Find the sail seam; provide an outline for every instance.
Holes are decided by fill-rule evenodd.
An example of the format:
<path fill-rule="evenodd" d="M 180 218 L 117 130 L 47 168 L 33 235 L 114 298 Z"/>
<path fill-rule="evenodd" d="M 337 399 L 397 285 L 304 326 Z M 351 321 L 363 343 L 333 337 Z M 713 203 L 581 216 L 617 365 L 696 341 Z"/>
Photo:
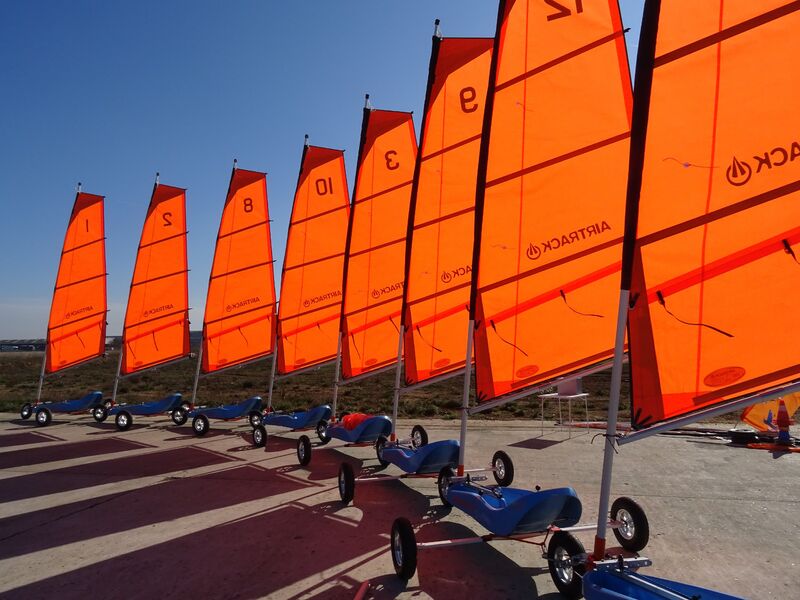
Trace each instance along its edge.
<path fill-rule="evenodd" d="M 425 161 L 442 155 L 466 145 L 475 141 L 479 141 L 481 138 L 481 134 L 477 134 L 470 137 L 446 147 L 440 149 L 427 155 L 422 157 L 420 161 Z"/>
<path fill-rule="evenodd" d="M 270 265 L 274 261 L 268 261 L 259 263 L 239 268 L 234 270 L 221 273 L 211 276 L 210 279 L 213 280 L 218 278 L 236 274 L 252 269 L 266 266 Z"/>
<path fill-rule="evenodd" d="M 239 317 L 255 311 L 268 309 L 272 307 L 276 303 L 272 302 L 261 306 L 252 308 L 244 311 L 229 315 L 205 322 L 206 326 L 224 321 L 228 319 Z M 219 333 L 209 337 L 219 337 Z M 270 315 L 268 315 L 263 318 L 269 318 Z M 234 327 L 231 331 L 236 329 Z"/>
<path fill-rule="evenodd" d="M 360 204 L 372 200 L 389 193 L 395 191 L 412 184 L 414 181 L 410 180 L 394 186 L 373 194 L 359 199 L 355 200 L 354 204 Z"/>
<path fill-rule="evenodd" d="M 53 289 L 56 291 L 63 289 L 100 278 L 105 277 L 105 273 L 95 275 L 81 280 L 68 283 L 60 286 L 57 286 Z"/>
<path fill-rule="evenodd" d="M 95 244 L 103 242 L 107 238 L 102 237 L 97 239 L 75 246 L 71 248 L 65 249 L 62 250 L 62 258 L 66 254 Z"/>
<path fill-rule="evenodd" d="M 255 228 L 260 227 L 269 223 L 269 221 L 265 220 L 248 226 L 223 234 L 218 235 L 217 241 L 229 237 Z"/>
<path fill-rule="evenodd" d="M 187 236 L 188 231 L 184 231 L 177 234 L 172 235 L 155 241 L 144 244 L 139 244 L 138 250 L 146 248 L 168 241 L 181 237 Z"/>
<path fill-rule="evenodd" d="M 355 252 L 350 253 L 348 260 L 352 260 L 352 259 L 361 255 L 368 254 L 374 251 L 400 243 L 405 242 L 406 238 L 404 237 L 398 239 L 383 243 L 379 245 L 371 247 Z"/>
<path fill-rule="evenodd" d="M 131 288 L 145 284 L 164 279 L 188 273 L 189 271 L 188 269 L 184 269 L 179 271 L 144 280 L 133 282 L 131 284 Z"/>
<path fill-rule="evenodd" d="M 338 211 L 347 209 L 349 205 L 345 204 L 340 206 L 300 219 L 291 222 L 290 226 L 298 225 L 317 218 L 331 214 Z"/>
<path fill-rule="evenodd" d="M 344 251 L 339 253 L 335 254 L 324 257 L 295 265 L 289 266 L 284 266 L 284 272 L 312 265 L 345 256 Z"/>

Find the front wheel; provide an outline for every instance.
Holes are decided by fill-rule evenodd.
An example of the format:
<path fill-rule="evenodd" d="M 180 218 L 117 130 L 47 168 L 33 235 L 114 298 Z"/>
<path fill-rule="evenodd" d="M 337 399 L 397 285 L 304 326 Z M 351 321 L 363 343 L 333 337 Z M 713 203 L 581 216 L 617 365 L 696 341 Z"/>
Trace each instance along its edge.
<path fill-rule="evenodd" d="M 121 411 L 116 415 L 115 419 L 115 423 L 118 430 L 123 431 L 127 430 L 131 427 L 132 423 L 132 418 L 131 414 L 127 411 Z"/>
<path fill-rule="evenodd" d="M 585 550 L 581 542 L 570 533 L 559 531 L 552 536 L 548 546 L 547 553 L 548 566 L 552 580 L 561 594 L 571 600 L 580 598 L 583 594 L 582 577 L 586 570 L 585 557 Z"/>
<path fill-rule="evenodd" d="M 514 476 L 514 468 L 513 463 L 507 453 L 502 451 L 498 451 L 493 455 L 492 462 L 493 475 L 498 485 L 503 486 L 509 486 L 513 482 Z"/>
<path fill-rule="evenodd" d="M 389 439 L 384 435 L 380 435 L 375 443 L 376 456 L 378 461 L 383 468 L 389 465 L 389 462 L 384 459 L 383 455 L 385 447 Z"/>
<path fill-rule="evenodd" d="M 24 421 L 30 418 L 33 412 L 32 404 L 28 403 L 24 403 L 20 410 L 20 416 Z"/>
<path fill-rule="evenodd" d="M 317 424 L 315 429 L 321 445 L 327 444 L 331 439 L 327 432 L 328 424 L 327 420 L 321 419 Z"/>
<path fill-rule="evenodd" d="M 49 425 L 52 420 L 52 415 L 49 409 L 45 408 L 41 408 L 36 414 L 36 425 L 41 427 Z"/>
<path fill-rule="evenodd" d="M 101 405 L 94 408 L 92 412 L 92 416 L 96 422 L 101 423 L 105 421 L 108 415 L 108 410 L 105 405 Z"/>
<path fill-rule="evenodd" d="M 181 407 L 174 410 L 171 415 L 171 418 L 174 424 L 178 426 L 185 424 L 188 419 L 188 413 L 187 408 Z"/>
<path fill-rule="evenodd" d="M 201 414 L 196 416 L 193 420 L 192 425 L 193 430 L 196 436 L 202 436 L 206 434 L 210 428 L 209 419 L 204 415 Z"/>
<path fill-rule="evenodd" d="M 262 416 L 260 412 L 254 410 L 249 412 L 248 419 L 251 427 L 255 428 L 260 425 L 262 420 Z"/>
<path fill-rule="evenodd" d="M 447 498 L 447 493 L 449 489 L 451 479 L 456 475 L 455 470 L 450 466 L 444 466 L 440 471 L 437 480 L 437 487 L 440 499 L 445 507 L 449 507 L 452 505 Z"/>
<path fill-rule="evenodd" d="M 264 426 L 260 424 L 254 428 L 252 434 L 253 443 L 255 447 L 264 447 L 266 443 L 267 437 L 267 432 Z"/>
<path fill-rule="evenodd" d="M 415 449 L 424 446 L 428 444 L 428 435 L 425 429 L 420 425 L 416 425 L 412 428 L 411 437 L 412 445 Z"/>
<path fill-rule="evenodd" d="M 302 466 L 307 466 L 311 460 L 311 445 L 310 438 L 306 435 L 302 435 L 298 440 L 296 452 L 299 464 Z"/>
<path fill-rule="evenodd" d="M 341 501 L 346 505 L 350 503 L 353 500 L 355 491 L 355 477 L 353 469 L 351 465 L 347 463 L 342 463 L 338 475 L 338 485 Z"/>
<path fill-rule="evenodd" d="M 396 573 L 401 579 L 406 580 L 410 579 L 416 571 L 417 563 L 417 548 L 415 535 L 410 522 L 404 518 L 397 518 L 393 524 L 391 534 L 391 549 L 392 559 Z"/>
<path fill-rule="evenodd" d="M 649 540 L 649 524 L 645 512 L 638 503 L 627 497 L 620 497 L 613 501 L 609 517 L 614 521 L 620 522 L 618 526 L 613 528 L 614 535 L 623 548 L 631 552 L 638 552 L 646 547 Z"/>

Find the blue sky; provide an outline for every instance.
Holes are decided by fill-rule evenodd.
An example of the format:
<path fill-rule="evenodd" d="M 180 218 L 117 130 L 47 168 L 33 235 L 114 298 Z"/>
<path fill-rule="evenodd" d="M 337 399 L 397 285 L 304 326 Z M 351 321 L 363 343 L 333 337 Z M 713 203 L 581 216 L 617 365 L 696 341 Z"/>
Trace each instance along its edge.
<path fill-rule="evenodd" d="M 64 230 L 78 180 L 85 191 L 106 196 L 106 219 L 110 334 L 120 333 L 136 247 L 156 170 L 164 183 L 187 188 L 191 318 L 193 330 L 201 327 L 207 280 L 219 218 L 234 156 L 242 168 L 267 171 L 275 259 L 280 269 L 304 134 L 308 133 L 312 144 L 346 149 L 348 176 L 352 186 L 364 93 L 370 92 L 374 107 L 414 111 L 417 128 L 422 111 L 433 21 L 440 17 L 444 36 L 492 36 L 498 7 L 494 0 L 336 1 L 152 1 L 125 2 L 20 0 L 0 3 L 0 196 L 3 224 L 0 240 L 0 338 L 43 337 Z M 635 56 L 643 0 L 621 0 L 630 57 Z"/>

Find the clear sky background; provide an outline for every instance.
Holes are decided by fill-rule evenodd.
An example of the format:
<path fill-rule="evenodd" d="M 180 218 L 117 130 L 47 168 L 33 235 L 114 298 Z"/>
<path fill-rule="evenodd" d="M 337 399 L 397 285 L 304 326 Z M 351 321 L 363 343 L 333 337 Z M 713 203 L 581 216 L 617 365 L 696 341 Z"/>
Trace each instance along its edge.
<path fill-rule="evenodd" d="M 276 272 L 279 276 L 304 134 L 308 133 L 312 144 L 345 149 L 350 186 L 354 175 L 364 93 L 370 93 L 374 107 L 414 111 L 417 130 L 421 119 L 434 18 L 441 18 L 444 36 L 494 36 L 497 9 L 496 0 L 297 0 L 199 1 L 5 0 L 0 7 L 0 338 L 43 338 L 64 233 L 78 180 L 87 192 L 105 195 L 110 334 L 120 334 L 137 242 L 157 170 L 163 183 L 187 188 L 189 279 L 192 329 L 201 329 L 207 282 L 219 220 L 234 156 L 242 168 L 267 172 Z M 631 62 L 635 58 L 643 0 L 620 0 Z"/>

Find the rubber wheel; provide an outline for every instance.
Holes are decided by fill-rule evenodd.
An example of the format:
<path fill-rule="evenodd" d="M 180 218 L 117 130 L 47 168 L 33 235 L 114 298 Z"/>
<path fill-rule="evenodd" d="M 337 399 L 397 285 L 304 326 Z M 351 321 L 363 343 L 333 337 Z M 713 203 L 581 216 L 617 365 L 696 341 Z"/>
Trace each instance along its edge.
<path fill-rule="evenodd" d="M 255 428 L 260 425 L 262 420 L 262 416 L 260 412 L 254 410 L 249 413 L 248 418 L 249 424 L 250 422 L 251 427 Z"/>
<path fill-rule="evenodd" d="M 350 503 L 353 500 L 355 492 L 355 477 L 353 469 L 351 465 L 347 463 L 342 463 L 338 475 L 338 485 L 341 501 L 346 505 Z"/>
<path fill-rule="evenodd" d="M 450 466 L 444 466 L 440 471 L 437 480 L 437 488 L 442 504 L 446 507 L 450 507 L 451 505 L 447 498 L 447 492 L 449 488 L 450 481 L 456 474 L 455 470 Z"/>
<path fill-rule="evenodd" d="M 411 436 L 411 440 L 413 448 L 419 448 L 424 446 L 428 444 L 428 435 L 425 429 L 420 425 L 415 425 L 412 429 Z"/>
<path fill-rule="evenodd" d="M 638 552 L 645 548 L 649 540 L 649 524 L 645 513 L 641 506 L 629 497 L 619 497 L 611 504 L 610 519 L 623 523 L 620 527 L 613 528 L 614 536 L 623 548 L 631 552 Z"/>
<path fill-rule="evenodd" d="M 181 407 L 172 412 L 171 417 L 174 424 L 178 426 L 185 424 L 188 419 L 188 412 L 185 408 Z"/>
<path fill-rule="evenodd" d="M 498 450 L 493 456 L 492 461 L 493 474 L 497 484 L 504 487 L 511 485 L 514 479 L 514 468 L 513 463 L 507 453 Z"/>
<path fill-rule="evenodd" d="M 739 445 L 746 445 L 749 443 L 756 442 L 758 437 L 758 432 L 746 430 L 729 430 L 730 439 L 732 444 Z"/>
<path fill-rule="evenodd" d="M 568 599 L 577 599 L 582 597 L 583 593 L 582 577 L 586 570 L 586 563 L 580 555 L 585 555 L 585 549 L 581 542 L 570 533 L 559 531 L 552 536 L 548 545 L 547 554 L 548 565 L 551 577 L 559 592 Z M 579 561 L 574 560 L 579 557 Z"/>
<path fill-rule="evenodd" d="M 96 422 L 101 423 L 105 421 L 108 415 L 108 410 L 105 405 L 101 405 L 96 407 L 92 411 L 92 416 Z"/>
<path fill-rule="evenodd" d="M 321 445 L 325 445 L 329 442 L 331 438 L 327 433 L 328 423 L 327 421 L 323 419 L 318 422 L 315 429 Z"/>
<path fill-rule="evenodd" d="M 45 408 L 41 408 L 36 414 L 36 425 L 42 427 L 46 426 L 50 424 L 52 420 L 52 415 L 49 409 Z"/>
<path fill-rule="evenodd" d="M 114 406 L 114 402 L 112 400 L 108 399 L 107 399 L 103 401 L 103 404 L 107 410 L 109 410 Z"/>
<path fill-rule="evenodd" d="M 383 468 L 389 465 L 388 461 L 384 460 L 383 454 L 385 447 L 388 442 L 388 438 L 384 435 L 380 435 L 377 439 L 375 443 L 376 456 L 378 461 Z"/>
<path fill-rule="evenodd" d="M 297 455 L 298 461 L 301 466 L 307 466 L 311 460 L 311 443 L 310 439 L 307 435 L 303 435 L 298 439 L 297 448 Z"/>
<path fill-rule="evenodd" d="M 122 411 L 116 414 L 115 423 L 118 430 L 122 431 L 126 431 L 131 427 L 133 420 L 131 414 L 127 411 Z"/>
<path fill-rule="evenodd" d="M 267 432 L 264 426 L 260 424 L 254 428 L 252 432 L 252 437 L 254 446 L 258 448 L 265 446 L 267 439 Z"/>
<path fill-rule="evenodd" d="M 196 436 L 202 436 L 206 434 L 210 428 L 209 420 L 205 415 L 201 414 L 194 417 L 192 424 L 193 431 Z"/>
<path fill-rule="evenodd" d="M 392 559 L 396 573 L 402 580 L 407 580 L 415 575 L 417 564 L 417 548 L 415 535 L 410 522 L 405 518 L 396 518 L 393 524 L 391 532 L 391 551 Z"/>
<path fill-rule="evenodd" d="M 20 416 L 24 421 L 30 418 L 33 412 L 32 407 L 30 403 L 24 403 L 20 410 Z"/>

